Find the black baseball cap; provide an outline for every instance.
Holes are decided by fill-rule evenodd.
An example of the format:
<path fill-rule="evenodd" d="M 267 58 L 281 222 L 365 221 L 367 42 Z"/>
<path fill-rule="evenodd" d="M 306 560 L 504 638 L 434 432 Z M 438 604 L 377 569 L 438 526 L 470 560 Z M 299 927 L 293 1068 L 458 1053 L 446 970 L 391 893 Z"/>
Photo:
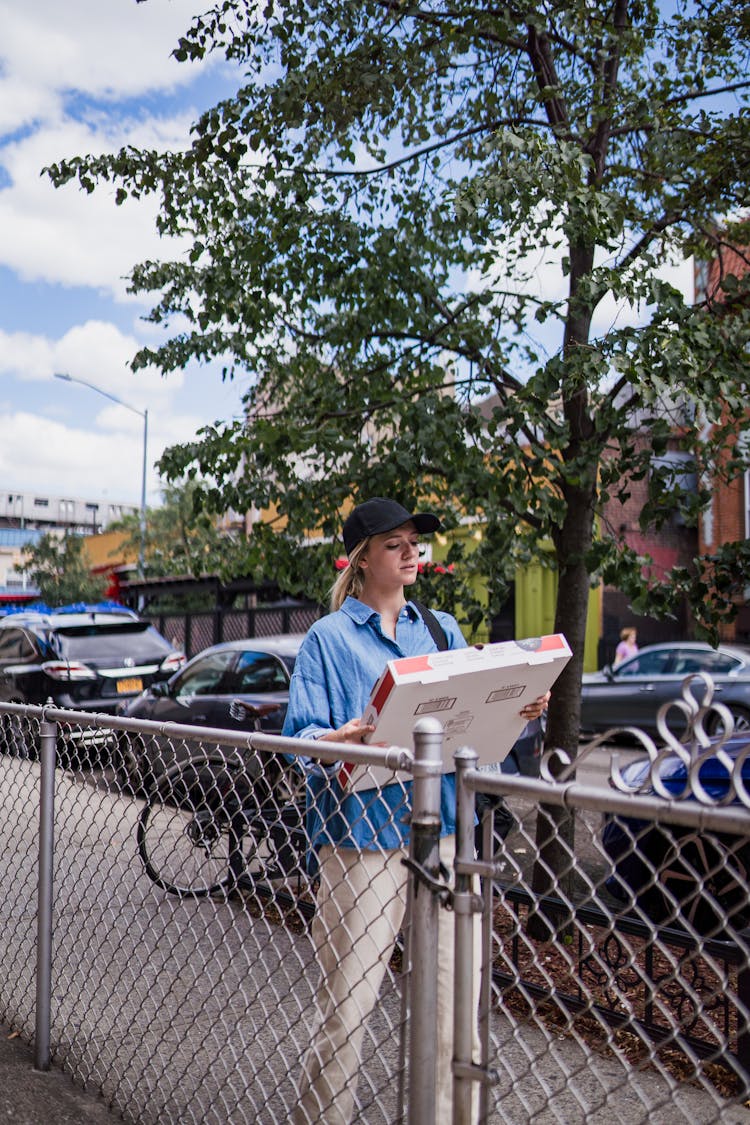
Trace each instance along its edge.
<path fill-rule="evenodd" d="M 356 506 L 345 520 L 342 530 L 343 540 L 348 556 L 364 538 L 390 531 L 409 521 L 413 522 L 418 532 L 427 533 L 437 531 L 442 525 L 437 516 L 430 513 L 411 514 L 400 504 L 394 500 L 378 497 L 374 497 Z"/>

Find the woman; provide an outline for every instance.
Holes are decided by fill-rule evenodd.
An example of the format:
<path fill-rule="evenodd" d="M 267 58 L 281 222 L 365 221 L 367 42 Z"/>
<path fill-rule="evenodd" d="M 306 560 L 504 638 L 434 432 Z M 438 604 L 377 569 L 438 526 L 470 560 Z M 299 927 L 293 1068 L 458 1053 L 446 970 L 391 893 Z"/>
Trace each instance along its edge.
<path fill-rule="evenodd" d="M 317 997 L 318 1022 L 303 1064 L 303 1085 L 296 1121 L 344 1125 L 353 1118 L 364 1022 L 376 1003 L 390 951 L 403 922 L 407 873 L 401 862 L 408 846 L 410 784 L 398 783 L 348 795 L 335 777 L 336 767 L 325 768 L 308 760 L 308 831 L 319 862 L 320 885 L 312 933 L 323 977 Z M 411 514 L 396 501 L 376 497 L 356 506 L 342 526 L 349 563 L 332 590 L 331 613 L 312 626 L 297 657 L 283 734 L 296 737 L 346 743 L 361 741 L 375 729 L 361 721 L 371 690 L 388 660 L 435 651 L 437 646 L 419 611 L 403 592 L 418 577 L 419 535 L 437 531 L 441 522 L 431 513 Z M 452 1120 L 452 1005 L 453 917 L 441 909 L 438 997 L 438 1121 Z M 455 827 L 455 776 L 447 773 L 441 780 L 441 855 L 452 862 Z M 453 616 L 435 613 L 451 648 L 464 647 L 466 643 Z M 539 716 L 547 702 L 543 698 L 521 711 L 528 720 Z"/>
<path fill-rule="evenodd" d="M 620 640 L 616 648 L 614 660 L 614 667 L 616 667 L 624 661 L 637 654 L 639 650 L 637 643 L 637 630 L 633 627 L 624 627 L 620 633 Z"/>

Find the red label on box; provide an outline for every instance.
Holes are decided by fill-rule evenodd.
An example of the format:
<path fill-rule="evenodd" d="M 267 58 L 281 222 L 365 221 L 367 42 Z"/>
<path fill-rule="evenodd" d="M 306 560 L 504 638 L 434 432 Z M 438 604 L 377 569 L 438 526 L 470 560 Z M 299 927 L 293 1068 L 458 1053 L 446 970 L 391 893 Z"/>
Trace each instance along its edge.
<path fill-rule="evenodd" d="M 383 676 L 382 681 L 375 695 L 371 701 L 371 705 L 379 715 L 384 703 L 393 687 L 394 681 L 393 675 L 389 667 Z"/>
<path fill-rule="evenodd" d="M 426 654 L 418 656 L 398 658 L 392 662 L 399 675 L 407 675 L 423 671 L 428 671 L 432 669 L 431 654 Z"/>

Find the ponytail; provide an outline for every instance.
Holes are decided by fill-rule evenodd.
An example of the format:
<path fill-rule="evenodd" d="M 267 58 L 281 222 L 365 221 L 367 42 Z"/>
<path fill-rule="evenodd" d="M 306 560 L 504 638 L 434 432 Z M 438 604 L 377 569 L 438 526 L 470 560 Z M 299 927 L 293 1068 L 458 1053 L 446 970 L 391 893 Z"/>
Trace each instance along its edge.
<path fill-rule="evenodd" d="M 359 564 L 369 545 L 369 536 L 358 543 L 349 557 L 348 565 L 339 575 L 330 592 L 330 608 L 332 613 L 339 609 L 348 596 L 359 598 L 362 592 L 364 584 L 364 575 Z"/>

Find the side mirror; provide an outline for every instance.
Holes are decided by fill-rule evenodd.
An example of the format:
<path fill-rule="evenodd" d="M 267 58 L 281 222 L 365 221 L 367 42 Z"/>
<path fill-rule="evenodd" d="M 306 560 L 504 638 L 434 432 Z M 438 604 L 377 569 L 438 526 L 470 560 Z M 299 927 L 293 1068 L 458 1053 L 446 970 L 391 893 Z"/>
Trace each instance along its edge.
<path fill-rule="evenodd" d="M 165 680 L 161 680 L 155 682 L 150 685 L 149 690 L 152 695 L 156 697 L 166 697 L 170 694 L 169 685 L 169 681 Z"/>
<path fill-rule="evenodd" d="M 614 677 L 614 671 L 611 664 L 607 664 L 602 668 L 602 673 L 607 679 L 611 681 Z"/>

